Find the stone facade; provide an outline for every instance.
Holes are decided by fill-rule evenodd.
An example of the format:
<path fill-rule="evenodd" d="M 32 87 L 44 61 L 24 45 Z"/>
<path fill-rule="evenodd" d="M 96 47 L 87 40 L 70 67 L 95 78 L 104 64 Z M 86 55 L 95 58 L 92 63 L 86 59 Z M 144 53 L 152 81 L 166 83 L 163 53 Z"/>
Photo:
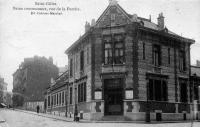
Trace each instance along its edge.
<path fill-rule="evenodd" d="M 75 110 L 75 106 L 77 103 L 79 115 L 85 119 L 96 120 L 101 120 L 110 115 L 119 115 L 124 117 L 124 119 L 135 120 L 146 120 L 148 116 L 152 120 L 179 120 L 190 119 L 191 107 L 190 98 L 191 86 L 189 82 L 190 74 L 190 45 L 194 43 L 194 40 L 182 37 L 172 32 L 165 27 L 163 13 L 159 14 L 158 25 L 145 18 L 139 17 L 135 14 L 131 15 L 127 13 L 115 2 L 111 2 L 103 13 L 96 22 L 94 26 L 86 23 L 87 28 L 86 33 L 82 36 L 70 47 L 66 51 L 69 61 L 69 88 L 71 87 L 72 92 L 71 94 L 68 88 L 68 96 L 67 100 L 70 100 L 70 95 L 72 102 L 67 105 L 69 114 L 73 114 Z M 79 92 L 78 88 L 81 83 L 86 83 L 86 100 L 82 102 L 78 102 Z M 156 92 L 156 88 L 160 92 Z"/>

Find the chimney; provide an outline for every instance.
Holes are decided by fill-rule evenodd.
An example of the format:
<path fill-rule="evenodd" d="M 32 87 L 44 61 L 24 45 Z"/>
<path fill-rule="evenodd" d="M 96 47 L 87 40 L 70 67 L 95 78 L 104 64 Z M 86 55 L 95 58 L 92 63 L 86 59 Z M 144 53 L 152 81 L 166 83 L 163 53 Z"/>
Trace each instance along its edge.
<path fill-rule="evenodd" d="M 86 21 L 85 28 L 85 32 L 87 32 L 90 28 L 90 23 Z"/>
<path fill-rule="evenodd" d="M 138 18 L 137 14 L 133 14 L 132 19 L 133 22 L 137 22 L 137 18 Z"/>
<path fill-rule="evenodd" d="M 164 18 L 163 13 L 160 13 L 157 19 L 158 25 L 158 26 L 160 29 L 164 29 L 164 25 L 165 27 L 164 22 Z"/>
<path fill-rule="evenodd" d="M 49 58 L 49 60 L 53 65 L 53 59 L 51 55 Z"/>
<path fill-rule="evenodd" d="M 149 19 L 151 23 L 151 15 L 149 15 Z"/>
<path fill-rule="evenodd" d="M 91 23 L 91 27 L 95 26 L 96 24 L 95 19 L 92 19 Z"/>

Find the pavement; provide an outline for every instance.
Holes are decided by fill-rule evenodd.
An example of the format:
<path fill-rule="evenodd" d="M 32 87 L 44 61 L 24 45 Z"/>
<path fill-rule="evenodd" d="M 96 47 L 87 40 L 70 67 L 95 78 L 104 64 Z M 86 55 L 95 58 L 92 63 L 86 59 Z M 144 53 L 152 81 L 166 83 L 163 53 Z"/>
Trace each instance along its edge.
<path fill-rule="evenodd" d="M 35 115 L 37 115 L 48 118 L 59 120 L 69 122 L 74 122 L 74 118 L 72 118 L 61 116 L 51 114 L 43 113 L 38 113 L 31 111 L 19 109 L 14 109 L 21 112 L 32 114 Z M 145 124 L 149 124 L 149 123 L 144 122 L 146 121 L 92 121 L 84 119 L 81 119 L 77 122 L 86 123 L 132 123 Z M 167 123 L 190 123 L 191 121 L 192 120 L 189 120 L 185 121 L 151 121 L 150 124 L 156 124 Z M 194 120 L 194 122 L 200 122 L 200 120 Z"/>
<path fill-rule="evenodd" d="M 113 127 L 200 127 L 200 122 L 195 122 L 192 124 L 188 121 L 189 122 L 165 123 L 158 123 L 157 121 L 155 125 L 153 122 L 148 124 L 144 124 L 141 122 L 135 123 L 137 122 L 133 122 L 127 121 L 129 122 L 124 123 L 113 121 L 106 121 L 94 122 L 88 121 L 84 122 L 82 119 L 80 122 L 72 122 L 73 120 L 73 118 L 69 118 L 58 116 L 47 114 L 41 113 L 37 114 L 36 112 L 20 110 L 15 110 L 5 109 L 1 110 L 0 108 L 0 117 L 1 115 L 4 120 L 5 118 L 5 122 L 1 123 L 0 122 L 0 127 L 81 127 L 106 127 L 104 126 Z"/>

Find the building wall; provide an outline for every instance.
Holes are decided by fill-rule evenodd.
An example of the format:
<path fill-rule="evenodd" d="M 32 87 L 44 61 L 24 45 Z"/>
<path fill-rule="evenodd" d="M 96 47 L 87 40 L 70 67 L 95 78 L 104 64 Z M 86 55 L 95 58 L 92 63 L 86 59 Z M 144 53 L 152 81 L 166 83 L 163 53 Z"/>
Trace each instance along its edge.
<path fill-rule="evenodd" d="M 39 101 L 27 102 L 29 101 L 25 102 L 23 107 L 25 108 L 23 109 L 34 111 L 36 112 L 38 110 L 36 109 L 38 105 L 40 108 L 39 112 L 44 112 L 44 102 L 43 101 Z"/>
<path fill-rule="evenodd" d="M 154 24 L 150 20 L 137 17 L 137 15 L 133 15 L 131 18 L 117 5 L 115 6 L 109 6 L 99 19 L 98 19 L 96 27 L 93 27 L 85 34 L 67 51 L 70 65 L 70 59 L 73 59 L 73 75 L 69 80 L 69 87 L 73 87 L 73 103 L 68 106 L 69 110 L 68 114 L 73 114 L 74 110 L 77 93 L 74 92 L 78 84 L 87 80 L 87 101 L 83 103 L 78 103 L 78 113 L 85 113 L 85 118 L 92 120 L 102 119 L 105 114 L 104 85 L 104 79 L 122 78 L 124 82 L 120 85 L 123 85 L 123 116 L 133 120 L 145 120 L 145 112 L 147 112 L 147 108 L 150 104 L 150 115 L 152 120 L 156 120 L 156 114 L 160 113 L 163 115 L 163 119 L 169 120 L 173 113 L 175 116 L 174 120 L 179 120 L 183 119 L 184 113 L 189 118 L 191 106 L 190 101 L 190 92 L 191 86 L 189 86 L 190 62 L 190 44 L 183 38 L 171 36 L 165 28 L 156 28 L 160 26 Z M 104 40 L 108 37 L 113 37 L 118 35 L 122 36 L 124 40 L 124 53 L 125 63 L 118 65 L 116 64 L 104 65 Z M 148 75 L 150 74 L 159 77 L 165 78 L 167 82 L 167 101 L 153 101 L 147 102 L 147 93 Z M 80 66 L 80 51 L 85 49 L 87 40 L 89 40 L 91 62 L 89 66 L 85 66 L 85 71 L 80 76 L 80 68 L 75 65 Z M 161 48 L 161 66 L 158 67 L 153 65 L 153 44 L 159 44 Z M 181 83 L 179 81 L 183 78 L 187 85 L 188 102 L 184 103 L 180 103 L 180 87 Z M 186 71 L 179 71 L 179 51 L 182 50 L 186 53 L 185 57 L 186 65 Z M 168 62 L 168 50 L 170 47 L 170 65 Z M 145 25 L 153 25 L 149 27 L 157 27 L 150 29 L 143 26 Z M 144 56 L 144 46 L 145 48 L 145 59 Z M 138 19 L 142 22 L 137 22 Z M 151 24 L 144 24 L 147 22 Z"/>
<path fill-rule="evenodd" d="M 78 103 L 78 101 L 77 99 L 76 102 L 78 104 L 78 108 L 79 112 L 86 108 L 87 107 L 87 103 L 91 101 L 91 86 L 92 88 L 91 81 L 92 83 L 91 78 L 92 73 L 91 68 L 91 54 L 92 56 L 91 49 L 91 44 L 92 42 L 90 38 L 86 38 L 82 43 L 82 44 L 77 47 L 73 51 L 68 57 L 69 61 L 68 66 L 69 64 L 69 71 L 70 69 L 70 59 L 72 59 L 73 63 L 73 73 L 71 77 L 69 75 L 69 83 L 68 92 L 67 94 L 69 95 L 67 101 L 68 99 L 68 112 L 74 112 L 75 97 L 76 95 L 76 100 L 78 96 L 78 93 L 74 93 L 76 88 L 78 92 L 78 85 L 84 82 L 86 82 L 86 102 L 85 102 Z M 84 71 L 80 71 L 80 52 L 83 51 L 84 51 Z M 69 103 L 70 97 L 70 95 L 69 90 L 71 86 L 73 89 L 73 95 L 72 104 Z M 84 110 L 84 112 L 87 112 L 87 110 Z"/>
<path fill-rule="evenodd" d="M 52 59 L 50 58 L 48 59 L 44 57 L 40 57 L 36 56 L 32 58 L 25 58 L 24 60 L 19 67 L 19 68 L 13 75 L 13 95 L 16 96 L 21 96 L 25 102 L 39 101 L 43 101 L 44 99 L 44 95 L 43 93 L 50 83 L 51 78 L 56 78 L 58 75 L 58 69 L 53 63 Z M 15 102 L 15 100 L 12 101 Z"/>
<path fill-rule="evenodd" d="M 51 91 L 50 88 L 48 91 L 46 97 L 47 102 L 46 104 L 46 108 L 47 106 L 46 112 L 52 114 L 61 116 L 65 116 L 66 108 L 66 103 L 67 91 L 67 87 L 66 85 L 62 87 Z M 56 104 L 53 102 L 52 103 L 52 99 L 54 99 L 53 97 L 54 95 Z M 64 92 L 64 99 L 63 101 L 62 95 Z M 58 97 L 58 105 L 57 102 L 57 95 Z M 61 93 L 61 98 L 59 94 Z M 50 103 L 50 105 L 47 104 Z"/>

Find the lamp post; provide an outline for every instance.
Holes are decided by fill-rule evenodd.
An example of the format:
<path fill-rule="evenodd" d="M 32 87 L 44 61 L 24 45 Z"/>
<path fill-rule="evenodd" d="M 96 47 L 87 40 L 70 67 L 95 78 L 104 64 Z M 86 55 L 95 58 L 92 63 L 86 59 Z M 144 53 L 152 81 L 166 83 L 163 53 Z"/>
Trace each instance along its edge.
<path fill-rule="evenodd" d="M 77 103 L 77 88 L 75 88 L 75 100 L 74 98 L 75 102 L 74 115 L 74 121 L 78 121 L 78 117 L 77 119 L 78 114 Z"/>
<path fill-rule="evenodd" d="M 146 112 L 146 122 L 148 122 L 149 124 L 150 120 L 150 115 L 149 102 L 149 82 L 147 82 L 147 92 L 146 93 L 147 99 Z"/>
<path fill-rule="evenodd" d="M 67 100 L 68 102 L 68 83 L 66 87 L 67 87 L 66 89 L 65 96 L 65 101 L 66 111 L 65 115 L 67 118 L 68 108 L 68 104 Z"/>
<path fill-rule="evenodd" d="M 193 73 L 193 79 L 192 83 L 193 81 L 192 88 L 192 104 L 190 105 L 192 105 L 191 109 L 192 107 L 191 112 L 191 127 L 193 127 L 194 111 L 194 88 L 196 76 L 196 72 L 194 75 Z"/>

